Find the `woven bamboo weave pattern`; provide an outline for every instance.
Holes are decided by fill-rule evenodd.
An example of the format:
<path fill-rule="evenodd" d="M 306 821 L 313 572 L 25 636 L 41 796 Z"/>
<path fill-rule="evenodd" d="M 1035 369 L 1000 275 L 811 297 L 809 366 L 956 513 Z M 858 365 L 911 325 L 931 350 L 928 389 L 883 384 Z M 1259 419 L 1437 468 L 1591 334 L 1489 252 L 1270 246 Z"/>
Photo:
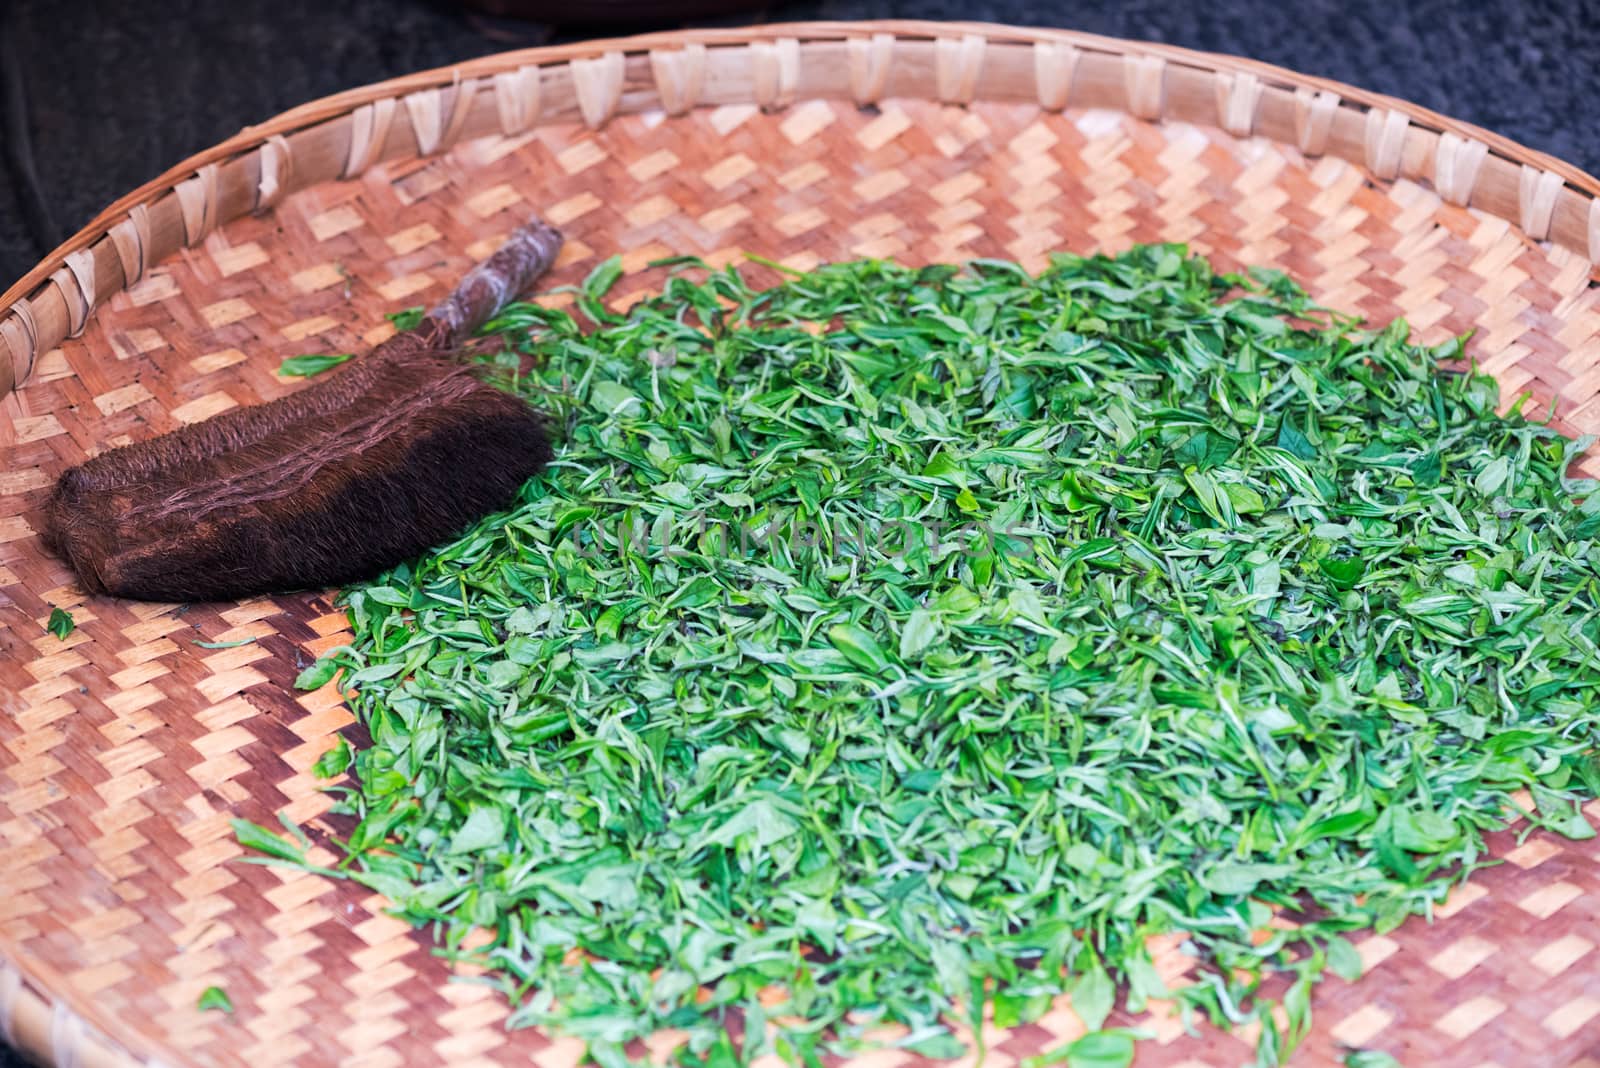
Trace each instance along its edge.
<path fill-rule="evenodd" d="M 1449 203 L 1475 206 L 1516 224 L 1532 240 L 1550 240 L 1600 263 L 1600 181 L 1563 162 L 1409 103 L 1243 59 L 1062 31 L 973 24 L 880 22 L 803 24 L 668 34 L 508 53 L 376 84 L 303 105 L 193 157 L 118 201 L 0 296 L 0 397 L 28 377 L 42 352 L 80 331 L 103 299 L 142 280 L 146 267 L 175 249 L 197 246 L 219 223 L 273 206 L 290 190 L 358 175 L 379 160 L 433 154 L 494 129 L 513 137 L 535 124 L 576 117 L 595 128 L 616 115 L 663 109 L 675 116 L 698 104 L 782 108 L 811 97 L 869 104 L 886 95 L 955 103 L 1029 101 L 1051 112 L 1072 105 L 1119 108 L 1142 119 L 1198 122 L 1296 145 L 1307 154 L 1359 162 L 1380 179 L 1426 178 Z"/>
<path fill-rule="evenodd" d="M 665 60 L 661 76 L 686 114 L 621 114 L 597 130 L 571 120 L 462 143 L 442 156 L 377 164 L 353 179 L 280 195 L 271 210 L 212 226 L 193 247 L 143 266 L 141 281 L 84 316 L 82 336 L 40 353 L 26 385 L 5 402 L 0 471 L 0 851 L 0 1016 L 17 1041 L 59 1062 L 230 1065 L 576 1064 L 580 1044 L 531 1031 L 505 1032 L 506 1005 L 491 989 L 461 982 L 367 890 L 313 876 L 243 863 L 226 821 L 236 814 L 270 825 L 281 811 L 320 833 L 329 801 L 308 769 L 338 733 L 361 740 L 337 691 L 293 692 L 297 670 L 347 636 L 328 593 L 287 596 L 232 605 L 154 606 L 85 597 L 34 536 L 35 510 L 58 471 L 100 450 L 294 389 L 273 371 L 286 354 L 365 349 L 389 332 L 382 313 L 432 300 L 531 211 L 541 211 L 569 235 L 551 285 L 575 281 L 614 251 L 633 272 L 659 256 L 689 253 L 723 265 L 754 251 L 797 267 L 863 255 L 920 263 L 999 255 L 1039 268 L 1053 249 L 1117 251 L 1139 241 L 1183 240 L 1227 270 L 1255 263 L 1286 268 L 1324 303 L 1384 322 L 1404 315 L 1425 341 L 1476 329 L 1470 349 L 1511 395 L 1526 389 L 1571 432 L 1600 429 L 1600 312 L 1589 259 L 1408 178 L 1374 179 L 1389 153 L 1379 121 L 1370 166 L 1184 122 L 1150 123 L 1113 110 L 978 101 L 969 107 L 896 98 L 880 84 L 882 52 L 870 37 L 854 51 L 860 100 L 792 99 L 781 44 L 774 44 L 769 113 L 751 104 L 693 108 L 690 72 Z M 1600 1060 L 1600 846 L 1511 829 L 1492 838 L 1500 864 L 1455 893 L 1432 926 L 1420 920 L 1358 944 L 1370 971 L 1359 983 L 1327 982 L 1315 997 L 1316 1029 L 1294 1064 L 1336 1065 L 1345 1047 L 1382 1047 L 1412 1065 L 1582 1065 Z M 1130 1023 L 1158 1036 L 1140 1047 L 1138 1065 L 1232 1065 L 1250 1059 L 1252 1035 L 1190 1034 L 1161 1008 Z M 1082 1033 L 1065 1001 L 1032 1026 L 986 1034 L 987 1064 L 1006 1068 Z M 944 63 L 946 99 L 967 96 L 973 47 L 954 39 Z M 196 997 L 210 984 L 224 985 L 239 1010 L 233 1017 L 196 1012 Z M 71 609 L 79 628 L 63 642 L 44 630 L 52 605 Z M 1190 960 L 1173 944 L 1157 953 L 1168 981 L 1182 983 Z M 662 283 L 660 270 L 625 278 L 617 306 Z M 888 1068 L 919 1060 L 889 1048 L 858 1062 Z M 1244 81 L 1231 111 L 1242 134 L 1251 86 Z M 648 1051 L 664 1058 L 676 1039 L 663 1033 Z M 226 650 L 195 643 L 255 640 Z"/>

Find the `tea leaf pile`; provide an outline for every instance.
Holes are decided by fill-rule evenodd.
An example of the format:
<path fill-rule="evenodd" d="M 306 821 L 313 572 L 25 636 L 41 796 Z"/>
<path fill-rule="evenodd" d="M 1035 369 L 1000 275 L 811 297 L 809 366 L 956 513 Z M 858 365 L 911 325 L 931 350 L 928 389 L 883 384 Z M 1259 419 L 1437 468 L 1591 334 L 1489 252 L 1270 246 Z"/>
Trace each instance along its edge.
<path fill-rule="evenodd" d="M 766 1050 L 803 1062 L 889 1022 L 906 1025 L 902 1045 L 935 1056 L 962 1051 L 948 1029 L 989 1001 L 1001 1027 L 1036 1017 L 1064 990 L 1092 1033 L 1052 1058 L 1075 1066 L 1127 1064 L 1132 1038 L 1102 1029 L 1111 1010 L 1170 996 L 1226 1025 L 1260 1017 L 1262 1062 L 1281 1059 L 1309 1027 L 1309 988 L 1326 971 L 1359 972 L 1349 933 L 1394 928 L 1486 861 L 1482 835 L 1514 814 L 1511 795 L 1531 788 L 1531 824 L 1579 838 L 1594 834 L 1574 802 L 1596 793 L 1600 500 L 1564 473 L 1583 446 L 1517 413 L 1501 417 L 1492 379 L 1439 369 L 1461 349 L 1413 346 L 1402 323 L 1371 334 L 1315 306 L 1283 275 L 1221 276 L 1180 247 L 1155 245 L 1114 258 L 1061 256 L 1037 278 L 1002 261 L 916 270 L 877 261 L 826 266 L 758 291 L 733 270 L 673 274 L 662 294 L 617 315 L 600 300 L 619 269 L 605 264 L 575 296 L 588 328 L 563 311 L 518 304 L 493 323 L 516 388 L 551 413 L 564 444 L 516 505 L 426 558 L 345 595 L 355 643 L 306 671 L 308 687 L 340 674 L 372 745 L 329 752 L 319 773 L 354 772 L 340 805 L 358 819 L 337 872 L 382 892 L 453 954 L 484 962 L 517 1003 L 515 1020 L 582 1036 L 601 1063 L 622 1063 L 628 1041 L 668 1026 L 691 1033 L 690 1061 L 729 1064 Z M 1146 943 L 1179 935 L 1194 965 L 1167 985 Z M 290 863 L 304 855 L 291 840 L 242 824 L 248 842 Z M 1274 976 L 1287 1028 L 1264 1013 L 1261 984 Z M 725 1032 L 733 1008 L 744 1013 L 742 1044 Z"/>

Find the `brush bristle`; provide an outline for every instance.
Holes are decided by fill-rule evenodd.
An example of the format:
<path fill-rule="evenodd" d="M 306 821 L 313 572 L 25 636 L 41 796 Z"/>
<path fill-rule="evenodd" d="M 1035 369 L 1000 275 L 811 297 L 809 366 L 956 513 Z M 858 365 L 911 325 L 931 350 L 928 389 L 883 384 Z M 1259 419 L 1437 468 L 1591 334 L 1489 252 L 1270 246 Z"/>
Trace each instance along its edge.
<path fill-rule="evenodd" d="M 72 564 L 88 591 L 158 601 L 224 600 L 289 589 L 328 587 L 367 579 L 452 537 L 480 518 L 513 503 L 521 486 L 545 465 L 551 452 L 543 421 L 528 404 L 456 368 L 374 408 L 363 405 L 299 423 L 291 434 L 277 433 L 230 452 L 166 464 L 150 477 L 95 489 L 95 471 L 78 469 L 63 477 L 45 509 L 45 535 Z"/>

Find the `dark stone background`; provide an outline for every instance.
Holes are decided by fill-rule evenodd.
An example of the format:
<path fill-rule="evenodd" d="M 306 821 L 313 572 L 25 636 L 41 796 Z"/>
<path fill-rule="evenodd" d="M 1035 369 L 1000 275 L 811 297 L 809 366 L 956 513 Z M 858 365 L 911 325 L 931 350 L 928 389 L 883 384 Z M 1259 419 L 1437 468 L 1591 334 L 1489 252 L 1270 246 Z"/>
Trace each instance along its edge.
<path fill-rule="evenodd" d="M 684 25 L 673 21 L 555 26 L 475 13 L 446 0 L 122 0 L 0 0 L 0 87 L 4 87 L 4 174 L 0 176 L 0 283 L 8 284 L 109 202 L 190 154 L 293 105 L 352 86 L 509 48 Z M 1592 119 L 1600 92 L 1600 0 L 1005 0 L 752 0 L 743 11 L 701 21 L 732 25 L 754 21 L 899 17 L 956 18 L 1058 26 L 1245 55 L 1392 94 L 1492 129 L 1593 171 L 1600 170 L 1600 143 Z M 592 15 L 619 0 L 578 0 L 564 9 Z M 686 0 L 659 0 L 662 10 L 681 10 Z"/>
<path fill-rule="evenodd" d="M 0 284 L 7 285 L 115 198 L 203 148 L 295 104 L 364 83 L 505 49 L 686 25 L 682 20 L 557 26 L 485 15 L 439 0 L 148 0 L 0 0 L 0 142 L 6 165 L 0 176 Z M 1243 55 L 1395 95 L 1491 129 L 1592 171 L 1600 171 L 1600 140 L 1593 121 L 1600 96 L 1600 0 L 932 0 L 756 0 L 743 11 L 697 22 L 723 25 L 804 19 L 947 18 L 1057 26 Z M 578 0 L 549 6 L 593 18 L 604 2 Z M 682 10 L 684 0 L 661 0 L 661 10 Z M 0 1048 L 0 1068 L 21 1067 Z"/>

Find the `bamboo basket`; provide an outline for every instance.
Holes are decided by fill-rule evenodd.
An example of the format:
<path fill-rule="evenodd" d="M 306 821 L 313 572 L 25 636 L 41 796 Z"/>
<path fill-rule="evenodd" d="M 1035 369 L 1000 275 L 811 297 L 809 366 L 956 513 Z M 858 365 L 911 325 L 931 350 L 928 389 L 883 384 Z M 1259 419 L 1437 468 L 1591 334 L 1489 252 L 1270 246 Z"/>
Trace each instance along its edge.
<path fill-rule="evenodd" d="M 290 687 L 299 666 L 347 636 L 328 592 L 186 607 L 86 597 L 38 542 L 36 510 L 58 471 L 99 451 L 293 389 L 273 369 L 292 352 L 364 349 L 389 332 L 382 313 L 435 298 L 529 212 L 541 211 L 570 237 L 553 282 L 573 281 L 614 251 L 631 271 L 662 255 L 694 252 L 719 265 L 752 250 L 798 266 L 876 255 L 916 263 L 1002 255 L 1036 268 L 1054 248 L 1119 250 L 1136 241 L 1184 240 L 1228 270 L 1255 263 L 1286 268 L 1326 304 L 1383 322 L 1404 315 L 1425 341 L 1475 329 L 1469 351 L 1513 395 L 1526 389 L 1570 432 L 1600 430 L 1600 202 L 1595 178 L 1501 138 L 1400 101 L 1241 59 L 1069 33 L 982 25 L 879 22 L 678 33 L 503 54 L 342 93 L 249 128 L 122 198 L 0 297 L 0 1008 L 0 1036 L 56 1065 L 575 1065 L 576 1041 L 503 1027 L 508 1008 L 489 988 L 462 982 L 371 892 L 306 874 L 242 864 L 227 819 L 290 816 L 316 831 L 329 804 L 309 766 L 353 720 L 333 687 L 302 695 Z M 1348 1047 L 1385 1048 L 1409 1065 L 1600 1065 L 1600 846 L 1511 829 L 1490 836 L 1501 865 L 1475 875 L 1435 915 L 1360 943 L 1368 976 L 1319 988 L 1315 1030 L 1293 1063 L 1334 1066 Z M 1253 1034 L 1184 1029 L 1168 1005 L 1122 1023 L 1151 1030 L 1138 1065 L 1232 1065 L 1249 1060 Z M 986 1033 L 987 1065 L 1004 1068 L 1075 1037 L 1082 1027 L 1065 1000 L 1032 1026 Z M 229 990 L 236 1015 L 197 1012 L 197 995 L 212 983 Z M 44 630 L 52 605 L 70 609 L 80 625 L 64 642 Z M 1190 958 L 1158 946 L 1159 968 L 1180 983 Z M 862 1061 L 889 1068 L 919 1059 L 891 1047 Z M 619 305 L 661 281 L 631 274 Z M 665 1058 L 675 1039 L 666 1033 L 640 1052 Z M 246 639 L 254 643 L 215 651 L 194 643 Z"/>

